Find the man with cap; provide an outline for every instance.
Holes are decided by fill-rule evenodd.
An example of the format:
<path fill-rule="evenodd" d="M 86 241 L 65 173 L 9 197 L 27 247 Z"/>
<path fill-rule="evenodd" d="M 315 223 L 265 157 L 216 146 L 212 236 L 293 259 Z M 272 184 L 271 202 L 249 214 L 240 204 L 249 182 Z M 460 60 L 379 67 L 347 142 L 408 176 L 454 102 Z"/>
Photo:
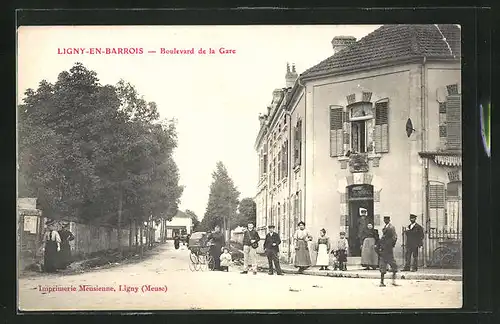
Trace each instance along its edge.
<path fill-rule="evenodd" d="M 395 247 L 397 239 L 396 231 L 394 227 L 390 222 L 390 216 L 384 216 L 384 221 L 385 225 L 382 231 L 383 235 L 378 244 L 377 250 L 380 256 L 380 265 L 381 279 L 380 286 L 385 288 L 384 279 L 385 274 L 387 271 L 387 266 L 390 265 L 392 273 L 392 285 L 397 286 L 395 281 L 397 270 L 397 265 L 394 258 L 393 248 Z"/>
<path fill-rule="evenodd" d="M 417 271 L 418 265 L 418 252 L 419 248 L 423 245 L 424 232 L 422 226 L 416 223 L 417 216 L 413 214 L 410 214 L 410 224 L 405 232 L 406 237 L 405 254 L 405 266 L 403 271 L 410 271 L 411 259 L 413 255 L 413 262 L 411 271 Z"/>
<path fill-rule="evenodd" d="M 269 268 L 269 275 L 273 275 L 273 262 L 274 264 L 274 268 L 276 269 L 277 275 L 283 275 L 282 268 L 281 270 L 279 259 L 279 245 L 281 241 L 278 233 L 274 232 L 275 226 L 273 225 L 268 225 L 269 232 L 265 238 L 264 245 L 264 249 L 268 260 Z"/>
<path fill-rule="evenodd" d="M 244 233 L 243 242 L 244 264 L 244 268 L 241 274 L 247 274 L 250 267 L 251 267 L 254 275 L 258 274 L 257 273 L 257 251 L 258 245 L 260 238 L 257 232 L 254 228 L 253 223 L 249 223 L 247 229 Z"/>

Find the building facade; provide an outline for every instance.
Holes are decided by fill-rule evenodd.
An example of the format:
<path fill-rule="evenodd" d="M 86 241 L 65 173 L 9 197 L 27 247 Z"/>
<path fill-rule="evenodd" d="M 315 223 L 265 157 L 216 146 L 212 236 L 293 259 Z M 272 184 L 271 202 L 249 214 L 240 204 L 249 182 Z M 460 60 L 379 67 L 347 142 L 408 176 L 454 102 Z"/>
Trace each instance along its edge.
<path fill-rule="evenodd" d="M 169 221 L 166 222 L 166 239 L 169 240 L 173 239 L 176 234 L 180 235 L 184 233 L 190 235 L 193 227 L 192 219 L 189 215 L 182 211 L 178 210 L 176 215 Z M 162 229 L 162 224 L 160 221 L 155 227 L 155 240 L 158 241 L 160 240 Z"/>
<path fill-rule="evenodd" d="M 286 75 L 287 87 L 273 91 L 273 100 L 266 114 L 259 117 L 261 124 L 255 147 L 260 159 L 260 175 L 256 198 L 258 228 L 263 232 L 268 224 L 274 224 L 284 239 L 282 251 L 283 259 L 291 259 L 294 253 L 290 238 L 300 220 L 304 220 L 308 229 L 316 239 L 323 227 L 330 237 L 337 238 L 340 231 L 346 231 L 349 240 L 351 257 L 360 257 L 359 226 L 359 208 L 367 209 L 370 222 L 381 231 L 384 216 L 390 216 L 400 238 L 395 250 L 396 257 L 401 259 L 403 227 L 409 224 L 409 213 L 418 215 L 418 222 L 424 226 L 428 235 L 434 231 L 461 231 L 461 91 L 460 28 L 454 25 L 388 25 L 380 28 L 358 41 L 351 37 L 336 37 L 332 42 L 334 54 L 297 77 L 294 66 Z"/>

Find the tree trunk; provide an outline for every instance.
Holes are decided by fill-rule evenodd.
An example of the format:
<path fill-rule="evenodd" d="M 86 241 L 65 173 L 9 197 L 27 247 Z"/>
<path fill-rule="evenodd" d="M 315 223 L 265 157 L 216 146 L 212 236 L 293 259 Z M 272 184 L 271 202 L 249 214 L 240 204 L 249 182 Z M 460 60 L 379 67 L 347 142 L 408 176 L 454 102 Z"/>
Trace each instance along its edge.
<path fill-rule="evenodd" d="M 144 226 L 142 222 L 141 223 L 139 227 L 140 231 L 140 256 L 142 259 L 143 255 L 143 228 Z"/>
<path fill-rule="evenodd" d="M 119 255 L 122 256 L 123 254 L 123 247 L 121 243 L 122 242 L 121 238 L 122 240 L 122 209 L 123 201 L 122 190 L 120 189 L 119 193 L 119 197 L 118 216 L 118 231 L 117 235 L 118 243 Z"/>
<path fill-rule="evenodd" d="M 164 244 L 167 240 L 167 236 L 166 223 L 167 223 L 166 219 L 162 219 L 163 223 L 162 227 L 163 237 L 163 242 Z"/>
<path fill-rule="evenodd" d="M 135 244 L 136 250 L 136 252 L 139 244 L 138 239 L 138 232 L 137 221 L 138 220 L 134 219 L 134 230 Z"/>
<path fill-rule="evenodd" d="M 132 230 L 132 221 L 130 218 L 129 223 L 129 250 L 133 249 L 132 248 L 132 242 L 133 240 L 132 233 L 133 235 Z"/>

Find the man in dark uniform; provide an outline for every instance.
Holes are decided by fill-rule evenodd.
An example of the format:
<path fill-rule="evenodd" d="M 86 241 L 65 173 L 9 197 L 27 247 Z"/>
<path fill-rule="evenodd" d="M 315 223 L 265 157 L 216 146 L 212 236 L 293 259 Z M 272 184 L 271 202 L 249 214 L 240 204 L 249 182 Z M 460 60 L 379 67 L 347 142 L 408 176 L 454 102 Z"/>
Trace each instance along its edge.
<path fill-rule="evenodd" d="M 279 258 L 279 245 L 281 241 L 278 233 L 274 232 L 275 225 L 268 225 L 269 232 L 265 238 L 264 245 L 264 249 L 268 260 L 269 268 L 269 275 L 273 275 L 273 262 L 276 269 L 277 275 L 283 275 L 280 265 Z"/>
<path fill-rule="evenodd" d="M 403 271 L 410 271 L 411 259 L 413 255 L 413 262 L 411 271 L 417 271 L 418 265 L 418 252 L 419 248 L 423 245 L 424 232 L 422 226 L 416 223 L 417 216 L 413 214 L 410 214 L 410 224 L 405 232 L 406 237 L 405 266 Z"/>
<path fill-rule="evenodd" d="M 385 274 L 387 271 L 387 266 L 390 265 L 392 273 L 392 285 L 397 286 L 395 281 L 397 270 L 397 265 L 394 258 L 394 254 L 393 249 L 396 245 L 397 237 L 396 231 L 394 227 L 390 222 L 390 217 L 385 215 L 384 220 L 385 225 L 382 231 L 383 235 L 378 244 L 377 250 L 380 256 L 380 265 L 381 279 L 380 286 L 385 288 L 384 279 Z"/>

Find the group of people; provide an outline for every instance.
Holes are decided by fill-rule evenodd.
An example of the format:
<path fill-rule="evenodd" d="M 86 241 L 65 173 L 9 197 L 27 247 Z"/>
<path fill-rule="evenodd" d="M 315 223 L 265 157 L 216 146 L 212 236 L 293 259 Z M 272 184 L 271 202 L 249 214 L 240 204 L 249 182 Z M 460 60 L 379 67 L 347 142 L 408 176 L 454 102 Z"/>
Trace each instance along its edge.
<path fill-rule="evenodd" d="M 321 229 L 318 239 L 313 246 L 317 253 L 316 266 L 320 266 L 320 270 L 329 270 L 329 264 L 333 263 L 334 270 L 347 270 L 347 258 L 349 245 L 344 231 L 339 232 L 339 237 L 332 246 L 330 239 L 326 234 L 326 229 Z M 305 222 L 302 221 L 298 223 L 298 228 L 293 237 L 295 249 L 294 267 L 298 268 L 298 273 L 302 273 L 312 265 L 309 249 L 309 242 L 313 240 L 313 238 L 305 228 Z M 329 261 L 333 258 L 333 262 Z"/>
<path fill-rule="evenodd" d="M 369 221 L 362 225 L 367 226 L 361 229 L 359 237 L 361 246 L 361 265 L 366 269 L 381 269 L 380 286 L 385 286 L 385 275 L 389 269 L 392 273 L 392 284 L 397 285 L 395 280 L 398 269 L 394 256 L 394 248 L 398 239 L 395 227 L 391 223 L 390 216 L 385 216 L 382 237 Z M 313 245 L 317 254 L 316 265 L 322 270 L 329 270 L 329 266 L 333 263 L 334 270 L 346 270 L 347 258 L 349 251 L 349 245 L 345 232 L 341 231 L 337 240 L 332 245 L 325 229 L 321 229 L 318 239 Z M 423 244 L 424 233 L 422 226 L 416 223 L 416 215 L 410 213 L 410 224 L 405 232 L 407 238 L 406 242 L 405 265 L 403 271 L 417 271 L 418 257 L 418 250 Z M 305 221 L 298 222 L 298 228 L 293 236 L 295 250 L 294 265 L 298 269 L 298 273 L 302 273 L 312 265 L 309 247 L 309 243 L 313 238 L 305 227 Z M 250 271 L 255 275 L 257 271 L 257 250 L 261 238 L 251 222 L 244 233 L 243 242 L 244 268 L 241 274 L 246 274 Z M 279 246 L 281 242 L 279 234 L 274 231 L 275 225 L 269 225 L 263 247 L 268 260 L 269 274 L 283 275 L 279 259 Z M 214 270 L 227 270 L 231 261 L 231 255 L 225 246 L 224 237 L 217 225 L 215 230 L 208 236 L 212 243 L 210 252 L 214 260 Z M 366 220 L 366 215 L 362 214 L 362 221 Z"/>
<path fill-rule="evenodd" d="M 74 236 L 69 229 L 69 223 L 62 224 L 60 228 L 53 219 L 46 222 L 46 231 L 43 237 L 43 246 L 42 246 L 44 253 L 43 270 L 46 272 L 55 272 L 60 269 L 66 269 L 71 263 L 71 252 L 70 241 L 74 240 Z"/>

